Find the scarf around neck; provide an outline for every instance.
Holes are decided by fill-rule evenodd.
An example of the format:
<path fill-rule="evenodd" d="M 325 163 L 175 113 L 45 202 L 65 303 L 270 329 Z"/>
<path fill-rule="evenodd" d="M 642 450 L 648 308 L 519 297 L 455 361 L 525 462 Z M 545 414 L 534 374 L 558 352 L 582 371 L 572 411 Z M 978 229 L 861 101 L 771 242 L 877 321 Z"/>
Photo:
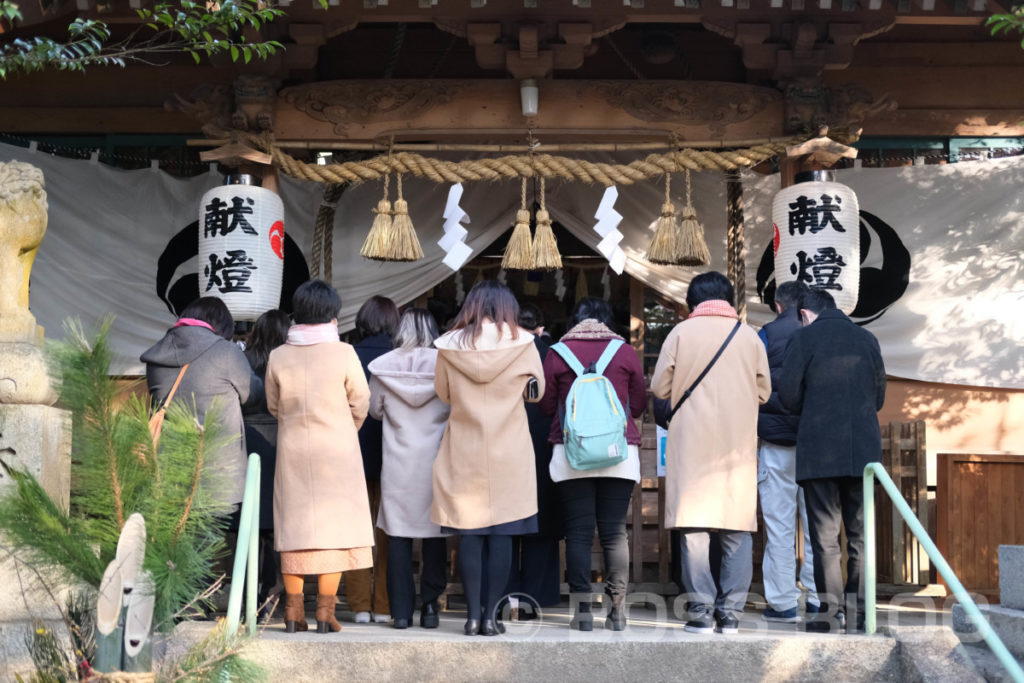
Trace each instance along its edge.
<path fill-rule="evenodd" d="M 216 333 L 212 326 L 205 321 L 193 318 L 181 318 L 174 324 L 173 328 L 188 326 L 202 327 Z"/>
<path fill-rule="evenodd" d="M 589 318 L 582 321 L 566 332 L 563 336 L 560 341 L 575 340 L 598 340 L 621 339 L 623 338 L 614 332 L 605 325 L 596 319 Z"/>
<path fill-rule="evenodd" d="M 724 300 L 708 300 L 697 305 L 690 314 L 688 318 L 703 316 L 714 316 L 738 319 L 739 317 L 734 307 Z"/>
<path fill-rule="evenodd" d="M 302 346 L 312 345 L 321 343 L 336 342 L 340 341 L 336 324 L 330 323 L 324 323 L 322 324 L 300 324 L 292 325 L 289 329 L 286 343 L 291 345 Z"/>

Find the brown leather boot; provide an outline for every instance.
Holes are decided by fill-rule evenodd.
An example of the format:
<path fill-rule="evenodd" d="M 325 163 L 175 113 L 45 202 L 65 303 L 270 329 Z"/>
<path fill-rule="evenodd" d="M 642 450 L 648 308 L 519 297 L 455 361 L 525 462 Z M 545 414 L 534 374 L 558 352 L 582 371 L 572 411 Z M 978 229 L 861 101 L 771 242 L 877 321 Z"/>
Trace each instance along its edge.
<path fill-rule="evenodd" d="M 331 631 L 337 632 L 342 629 L 341 624 L 336 620 L 335 615 L 336 596 L 332 594 L 319 594 L 317 600 L 317 608 L 316 612 L 317 626 L 317 633 L 327 633 Z"/>
<path fill-rule="evenodd" d="M 302 593 L 296 594 L 286 593 L 285 614 L 285 629 L 287 633 L 294 633 L 297 631 L 307 631 L 308 627 L 305 616 L 304 605 Z"/>

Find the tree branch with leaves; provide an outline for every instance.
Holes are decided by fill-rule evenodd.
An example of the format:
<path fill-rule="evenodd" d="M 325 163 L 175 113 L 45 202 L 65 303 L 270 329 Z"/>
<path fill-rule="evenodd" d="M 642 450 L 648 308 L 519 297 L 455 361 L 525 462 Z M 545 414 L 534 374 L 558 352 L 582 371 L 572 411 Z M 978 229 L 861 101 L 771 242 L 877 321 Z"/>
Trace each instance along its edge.
<path fill-rule="evenodd" d="M 104 21 L 79 17 L 68 26 L 68 39 L 63 41 L 45 37 L 16 37 L 0 46 L 0 78 L 52 69 L 82 71 L 94 66 L 125 66 L 130 62 L 153 64 L 163 57 L 187 53 L 199 64 L 203 56 L 228 55 L 232 61 L 248 63 L 253 59 L 266 59 L 285 47 L 276 40 L 256 41 L 247 39 L 245 34 L 255 32 L 284 14 L 282 10 L 251 0 L 224 0 L 220 4 L 208 5 L 187 0 L 174 3 L 158 1 L 153 7 L 136 10 L 142 23 L 126 37 L 112 41 L 112 32 Z M 15 27 L 22 17 L 18 4 L 7 0 L 0 0 L 0 19 Z"/>

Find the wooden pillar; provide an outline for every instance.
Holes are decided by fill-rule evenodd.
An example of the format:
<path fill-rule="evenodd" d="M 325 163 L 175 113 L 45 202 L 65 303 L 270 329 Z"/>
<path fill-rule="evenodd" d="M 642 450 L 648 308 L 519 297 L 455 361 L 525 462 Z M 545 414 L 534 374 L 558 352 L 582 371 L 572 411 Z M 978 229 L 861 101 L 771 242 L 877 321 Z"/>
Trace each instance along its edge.
<path fill-rule="evenodd" d="M 728 226 L 727 235 L 727 251 L 728 277 L 734 286 L 737 311 L 741 320 L 746 321 L 745 272 L 744 242 L 743 188 L 739 173 L 734 171 L 726 173 Z"/>

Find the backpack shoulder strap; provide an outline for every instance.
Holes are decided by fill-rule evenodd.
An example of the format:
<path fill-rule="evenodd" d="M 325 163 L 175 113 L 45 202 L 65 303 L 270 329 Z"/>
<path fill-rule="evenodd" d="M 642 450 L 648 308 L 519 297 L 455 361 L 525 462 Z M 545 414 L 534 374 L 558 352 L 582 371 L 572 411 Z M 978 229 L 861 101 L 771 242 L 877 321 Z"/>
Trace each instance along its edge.
<path fill-rule="evenodd" d="M 608 344 L 602 354 L 597 361 L 595 365 L 595 371 L 599 374 L 603 375 L 606 369 L 619 349 L 624 343 L 621 339 L 613 339 Z"/>
<path fill-rule="evenodd" d="M 560 342 L 551 346 L 549 350 L 556 352 L 578 376 L 585 374 L 585 369 L 578 359 L 572 352 L 566 344 Z"/>

